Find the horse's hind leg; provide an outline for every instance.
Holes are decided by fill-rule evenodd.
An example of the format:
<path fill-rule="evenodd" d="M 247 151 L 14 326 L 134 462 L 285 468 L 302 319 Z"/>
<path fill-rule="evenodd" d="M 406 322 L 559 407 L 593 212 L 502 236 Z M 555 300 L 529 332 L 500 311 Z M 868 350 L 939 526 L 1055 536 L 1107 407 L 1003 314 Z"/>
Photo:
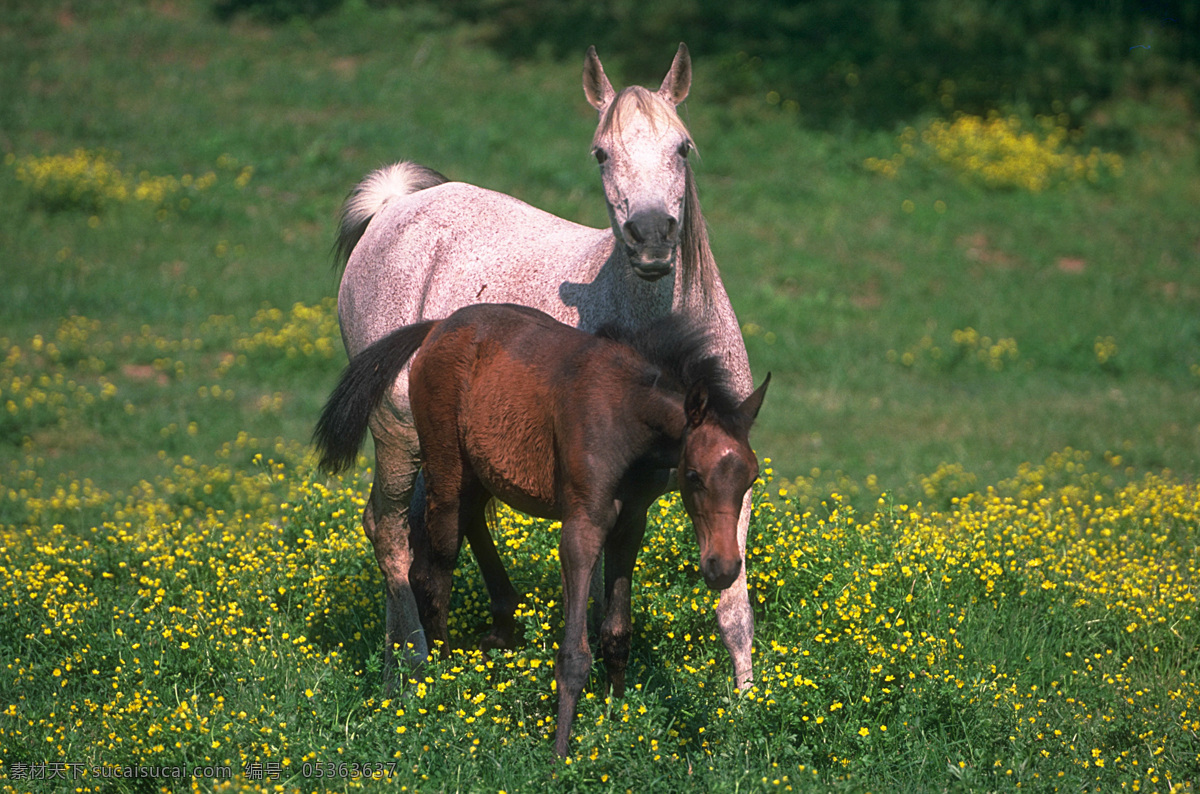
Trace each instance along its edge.
<path fill-rule="evenodd" d="M 516 631 L 515 612 L 520 598 L 511 583 L 487 525 L 487 505 L 490 495 L 484 494 L 482 509 L 477 510 L 467 524 L 467 539 L 478 564 L 490 596 L 492 623 L 489 634 L 482 638 L 479 643 L 481 651 L 496 648 L 514 648 L 516 644 Z"/>
<path fill-rule="evenodd" d="M 396 680 L 396 651 L 413 666 L 427 659 L 428 650 L 409 576 L 412 561 L 409 514 L 414 479 L 418 470 L 416 435 L 413 431 L 387 430 L 373 426 L 376 466 L 369 500 L 363 515 L 364 532 L 371 542 L 384 579 L 386 606 L 384 661 L 384 690 L 391 692 Z"/>

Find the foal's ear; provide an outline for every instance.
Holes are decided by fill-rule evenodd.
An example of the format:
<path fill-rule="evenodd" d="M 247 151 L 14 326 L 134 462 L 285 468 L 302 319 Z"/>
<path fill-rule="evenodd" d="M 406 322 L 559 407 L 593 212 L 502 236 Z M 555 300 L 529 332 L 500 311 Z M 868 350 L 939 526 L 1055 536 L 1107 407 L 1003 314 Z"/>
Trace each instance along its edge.
<path fill-rule="evenodd" d="M 682 103 L 686 98 L 689 92 L 692 75 L 690 56 L 686 44 L 681 42 L 669 71 L 663 81 L 658 93 L 661 97 L 675 105 Z"/>
<path fill-rule="evenodd" d="M 694 428 L 702 424 L 707 414 L 708 408 L 709 393 L 707 384 L 702 380 L 697 380 L 690 387 L 685 397 L 684 408 L 687 418 L 689 427 Z"/>
<path fill-rule="evenodd" d="M 594 46 L 589 46 L 585 58 L 583 73 L 583 88 L 588 101 L 602 113 L 612 101 L 615 93 L 604 71 Z"/>
<path fill-rule="evenodd" d="M 748 422 L 754 421 L 761 407 L 771 376 L 769 372 L 763 382 L 753 393 L 744 400 L 737 410 L 738 414 Z"/>

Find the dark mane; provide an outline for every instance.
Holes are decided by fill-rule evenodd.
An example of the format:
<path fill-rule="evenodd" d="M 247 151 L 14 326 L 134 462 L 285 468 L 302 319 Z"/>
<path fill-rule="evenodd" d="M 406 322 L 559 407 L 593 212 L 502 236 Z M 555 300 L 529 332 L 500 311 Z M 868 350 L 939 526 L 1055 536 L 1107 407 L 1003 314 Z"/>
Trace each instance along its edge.
<path fill-rule="evenodd" d="M 712 336 L 705 327 L 692 318 L 679 314 L 669 314 L 634 329 L 610 323 L 596 330 L 596 336 L 612 340 L 630 347 L 665 376 L 665 382 L 659 381 L 661 385 L 682 394 L 698 381 L 703 381 L 708 387 L 710 408 L 721 421 L 736 422 L 739 415 L 737 409 L 742 402 L 732 385 L 732 379 L 720 356 L 713 353 Z"/>

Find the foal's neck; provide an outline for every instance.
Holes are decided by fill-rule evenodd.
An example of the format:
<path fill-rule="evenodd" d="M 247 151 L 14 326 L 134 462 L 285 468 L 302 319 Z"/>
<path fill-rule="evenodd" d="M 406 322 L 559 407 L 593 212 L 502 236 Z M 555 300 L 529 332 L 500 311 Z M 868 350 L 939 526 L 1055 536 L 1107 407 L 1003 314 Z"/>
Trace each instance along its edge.
<path fill-rule="evenodd" d="M 657 463 L 672 467 L 678 464 L 686 423 L 686 419 L 683 405 L 684 399 L 683 395 L 661 386 L 656 383 L 646 387 L 636 400 L 637 419 L 650 431 L 650 456 Z"/>

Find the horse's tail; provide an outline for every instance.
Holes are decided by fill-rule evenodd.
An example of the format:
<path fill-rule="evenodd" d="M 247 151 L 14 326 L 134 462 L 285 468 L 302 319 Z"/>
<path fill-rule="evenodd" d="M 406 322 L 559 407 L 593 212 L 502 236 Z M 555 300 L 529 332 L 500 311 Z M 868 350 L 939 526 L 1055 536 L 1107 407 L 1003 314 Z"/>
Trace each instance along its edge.
<path fill-rule="evenodd" d="M 335 247 L 336 264 L 344 265 L 365 231 L 370 221 L 389 201 L 415 192 L 442 184 L 450 180 L 437 171 L 411 162 L 402 161 L 371 172 L 353 189 L 343 204 Z"/>
<path fill-rule="evenodd" d="M 430 320 L 402 327 L 374 343 L 357 355 L 346 368 L 339 383 L 326 403 L 313 434 L 313 442 L 319 454 L 319 465 L 325 471 L 335 473 L 346 470 L 353 465 L 367 432 L 371 414 L 375 411 L 407 362 L 414 354 L 438 321 Z"/>

